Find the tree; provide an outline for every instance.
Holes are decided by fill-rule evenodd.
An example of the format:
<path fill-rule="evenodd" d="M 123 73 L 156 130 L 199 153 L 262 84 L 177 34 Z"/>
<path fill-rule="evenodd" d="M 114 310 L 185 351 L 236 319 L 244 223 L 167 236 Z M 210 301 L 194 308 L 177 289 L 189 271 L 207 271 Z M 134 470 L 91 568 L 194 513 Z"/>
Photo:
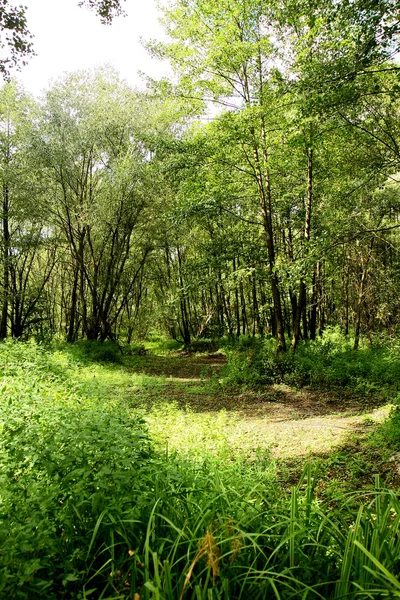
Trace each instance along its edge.
<path fill-rule="evenodd" d="M 16 7 L 9 4 L 9 0 L 0 0 L 0 49 L 2 54 L 8 52 L 8 56 L 0 58 L 0 71 L 4 76 L 9 76 L 10 70 L 14 67 L 18 67 L 21 63 L 25 64 L 26 60 L 33 52 L 32 36 L 29 32 L 25 14 L 25 7 L 21 6 Z"/>
<path fill-rule="evenodd" d="M 42 249 L 47 243 L 43 234 L 46 221 L 46 212 L 39 202 L 40 184 L 37 167 L 33 162 L 30 144 L 31 129 L 35 114 L 36 108 L 33 102 L 14 81 L 6 83 L 0 93 L 0 176 L 2 203 L 0 232 L 1 236 L 2 274 L 0 289 L 1 307 L 0 338 L 4 339 L 10 331 L 13 337 L 20 337 L 33 321 L 39 318 L 37 310 L 41 296 L 54 262 L 54 258 L 43 267 L 35 271 L 35 263 L 42 260 L 39 257 Z"/>
<path fill-rule="evenodd" d="M 110 24 L 115 17 L 125 14 L 122 8 L 122 3 L 126 0 L 83 0 L 79 2 L 79 6 L 83 6 L 95 11 L 100 18 L 102 23 L 106 24 Z"/>
<path fill-rule="evenodd" d="M 25 64 L 27 59 L 34 54 L 33 36 L 29 31 L 26 15 L 26 7 L 22 5 L 18 6 L 12 6 L 8 0 L 0 0 L 0 49 L 6 56 L 0 58 L 0 72 L 5 78 L 9 78 L 11 70 Z M 104 24 L 110 24 L 115 17 L 124 14 L 122 7 L 123 0 L 82 0 L 78 6 L 84 6 L 94 10 Z"/>
<path fill-rule="evenodd" d="M 61 81 L 48 92 L 42 119 L 38 124 L 36 146 L 45 171 L 48 187 L 48 201 L 54 225 L 60 232 L 61 242 L 68 250 L 70 265 L 71 304 L 68 310 L 70 323 L 66 324 L 68 339 L 75 339 L 79 322 L 87 339 L 114 338 L 118 320 L 131 295 L 151 248 L 150 228 L 145 228 L 143 219 L 149 218 L 148 211 L 151 185 L 147 172 L 146 150 L 136 137 L 139 115 L 134 95 L 121 83 L 113 72 L 102 71 L 91 75 L 80 73 L 74 74 Z"/>
<path fill-rule="evenodd" d="M 216 118 L 218 131 L 230 131 L 225 140 L 225 147 L 215 159 L 222 164 L 229 164 L 253 184 L 247 188 L 258 196 L 259 215 L 264 230 L 269 286 L 273 300 L 274 329 L 279 349 L 285 350 L 285 270 L 292 261 L 290 269 L 300 275 L 298 296 L 290 289 L 294 332 L 292 346 L 294 350 L 300 335 L 300 321 L 303 317 L 303 336 L 307 335 L 305 268 L 311 267 L 315 282 L 317 265 L 310 265 L 309 249 L 311 243 L 313 204 L 320 195 L 316 165 L 320 163 L 316 148 L 332 128 L 342 127 L 337 119 L 339 108 L 356 107 L 362 86 L 357 78 L 372 67 L 385 61 L 396 48 L 396 33 L 399 27 L 397 6 L 393 1 L 373 3 L 363 1 L 339 4 L 323 0 L 318 2 L 268 3 L 261 0 L 234 3 L 199 0 L 189 3 L 179 0 L 165 11 L 165 22 L 172 42 L 152 45 L 152 51 L 170 59 L 178 75 L 177 93 L 209 102 L 214 101 L 227 107 L 226 114 Z M 287 247 L 290 255 L 285 256 L 285 243 L 281 243 L 282 237 L 292 240 L 292 221 L 299 223 L 299 215 L 304 215 L 301 227 L 301 258 L 291 250 L 291 241 Z M 297 198 L 287 188 L 290 170 L 299 174 L 303 185 Z M 314 282 L 312 295 L 314 308 L 317 302 L 315 295 L 317 287 Z M 290 156 L 294 148 L 297 156 L 297 166 Z M 285 214 L 282 193 L 289 200 Z M 313 308 L 312 332 L 315 336 L 315 312 Z M 297 140 L 300 136 L 304 150 L 300 150 Z"/>

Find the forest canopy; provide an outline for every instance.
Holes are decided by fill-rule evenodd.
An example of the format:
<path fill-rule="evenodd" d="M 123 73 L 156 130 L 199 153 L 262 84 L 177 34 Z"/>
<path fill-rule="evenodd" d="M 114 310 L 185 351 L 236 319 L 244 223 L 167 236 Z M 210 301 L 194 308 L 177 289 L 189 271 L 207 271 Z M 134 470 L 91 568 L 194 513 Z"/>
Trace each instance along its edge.
<path fill-rule="evenodd" d="M 315 338 L 328 325 L 339 325 L 347 335 L 352 330 L 356 349 L 361 336 L 395 332 L 398 320 L 399 118 L 400 68 L 396 59 L 399 43 L 399 10 L 396 2 L 288 2 L 198 0 L 191 2 L 179 1 L 162 11 L 169 42 L 148 44 L 150 52 L 170 61 L 175 73 L 173 81 L 150 82 L 146 92 L 133 91 L 110 69 L 69 75 L 55 83 L 40 102 L 32 99 L 13 80 L 3 86 L 0 101 L 0 151 L 2 190 L 1 236 L 2 257 L 0 338 L 60 335 L 71 341 L 79 338 L 128 341 L 156 329 L 189 344 L 193 338 L 248 334 L 273 335 L 279 350 L 295 349 L 299 339 Z M 89 3 L 106 21 L 121 10 L 120 3 Z"/>

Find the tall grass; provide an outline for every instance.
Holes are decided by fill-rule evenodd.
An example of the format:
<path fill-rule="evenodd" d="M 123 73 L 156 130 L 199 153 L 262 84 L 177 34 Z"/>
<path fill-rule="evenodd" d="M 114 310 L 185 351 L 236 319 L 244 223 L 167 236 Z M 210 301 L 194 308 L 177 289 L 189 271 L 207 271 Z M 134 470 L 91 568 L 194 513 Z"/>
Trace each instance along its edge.
<path fill-rule="evenodd" d="M 313 498 L 314 482 L 309 468 L 305 484 L 293 488 L 290 498 L 271 501 L 261 488 L 254 487 L 251 495 L 240 499 L 218 478 L 207 488 L 207 493 L 180 489 L 180 494 L 164 497 L 165 487 L 160 485 L 148 520 L 143 545 L 116 557 L 117 548 L 128 548 L 134 536 L 134 527 L 126 520 L 123 527 L 116 525 L 119 534 L 108 547 L 106 556 L 114 565 L 121 587 L 115 590 L 129 597 L 174 599 L 271 598 L 369 598 L 400 597 L 400 585 L 398 581 L 400 550 L 399 532 L 400 506 L 396 495 L 377 488 L 370 501 L 356 509 L 358 497 L 350 496 L 339 509 L 333 510 Z M 105 593 L 111 594 L 116 581 L 108 580 Z M 109 564 L 105 559 L 104 568 L 107 572 Z"/>
<path fill-rule="evenodd" d="M 264 461 L 252 463 L 213 456 L 205 447 L 202 455 L 156 452 L 140 415 L 131 411 L 127 402 L 90 396 L 82 382 L 75 383 L 76 365 L 72 365 L 71 356 L 34 345 L 2 344 L 0 348 L 2 383 L 0 390 L 0 598 L 31 600 L 131 598 L 168 600 L 333 598 L 400 598 L 399 570 L 400 564 L 400 502 L 393 492 L 381 488 L 378 478 L 373 492 L 344 495 L 340 504 L 315 496 L 318 474 L 309 467 L 289 495 L 279 488 Z"/>

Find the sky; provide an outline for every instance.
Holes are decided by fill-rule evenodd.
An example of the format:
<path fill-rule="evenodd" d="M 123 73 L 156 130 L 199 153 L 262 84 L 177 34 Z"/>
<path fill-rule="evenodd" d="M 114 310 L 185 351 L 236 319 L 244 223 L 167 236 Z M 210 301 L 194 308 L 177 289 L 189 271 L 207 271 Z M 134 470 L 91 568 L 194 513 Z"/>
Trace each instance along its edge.
<path fill-rule="evenodd" d="M 24 4 L 28 6 L 27 12 L 28 28 L 34 36 L 33 42 L 36 54 L 16 75 L 28 92 L 38 96 L 50 84 L 50 80 L 58 77 L 63 73 L 109 64 L 115 67 L 132 86 L 139 87 L 143 85 L 138 70 L 152 77 L 160 77 L 166 74 L 168 68 L 165 64 L 150 57 L 145 48 L 141 44 L 138 38 L 151 39 L 165 39 L 164 31 L 158 21 L 159 14 L 155 6 L 154 0 L 126 0 L 124 7 L 127 17 L 117 17 L 110 26 L 102 25 L 99 18 L 94 12 L 77 6 L 78 0 L 25 0 Z M 19 5 L 22 1 L 12 2 Z"/>

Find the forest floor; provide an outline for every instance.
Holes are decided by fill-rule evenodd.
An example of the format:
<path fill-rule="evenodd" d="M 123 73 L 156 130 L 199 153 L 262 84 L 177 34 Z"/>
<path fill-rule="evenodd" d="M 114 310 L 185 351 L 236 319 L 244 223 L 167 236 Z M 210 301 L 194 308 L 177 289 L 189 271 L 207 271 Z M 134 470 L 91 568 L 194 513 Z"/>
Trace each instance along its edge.
<path fill-rule="evenodd" d="M 211 416 L 223 412 L 233 420 L 237 434 L 245 434 L 250 438 L 245 446 L 249 448 L 270 448 L 274 458 L 284 458 L 306 456 L 312 453 L 323 453 L 341 445 L 349 437 L 349 433 L 363 433 L 375 423 L 382 422 L 390 410 L 390 405 L 385 404 L 378 398 L 369 399 L 343 389 L 328 390 L 298 389 L 282 384 L 277 384 L 253 390 L 241 391 L 232 387 L 225 388 L 219 384 L 218 375 L 224 363 L 224 355 L 192 355 L 184 353 L 176 356 L 147 356 L 137 370 L 155 379 L 154 391 L 147 387 L 147 393 L 139 388 L 136 393 L 140 398 L 138 404 L 145 402 L 148 409 L 160 406 L 160 385 L 162 385 L 161 404 L 170 404 L 188 415 L 188 419 L 194 418 L 194 413 Z M 169 422 L 168 433 L 172 433 Z"/>
<path fill-rule="evenodd" d="M 289 484 L 297 480 L 305 464 L 310 461 L 319 461 L 325 480 L 339 481 L 347 487 L 362 486 L 372 483 L 373 473 L 379 473 L 387 483 L 398 485 L 400 475 L 398 465 L 378 447 L 369 444 L 370 435 L 389 413 L 392 406 L 380 397 L 368 397 L 343 388 L 325 389 L 296 388 L 280 384 L 245 390 L 224 384 L 222 376 L 225 358 L 222 354 L 197 354 L 181 353 L 159 354 L 150 353 L 144 356 L 133 356 L 121 367 L 100 374 L 90 371 L 95 393 L 100 396 L 117 397 L 127 403 L 130 409 L 143 411 L 151 436 L 160 450 L 177 451 L 192 457 L 206 450 L 231 458 L 241 456 L 246 460 L 265 460 L 266 464 L 272 459 L 282 482 Z"/>
<path fill-rule="evenodd" d="M 185 353 L 163 341 L 150 340 L 145 348 L 133 344 L 121 353 L 117 345 L 86 342 L 45 344 L 9 342 L 0 345 L 0 485 L 2 550 L 0 560 L 0 597 L 15 598 L 81 598 L 93 593 L 100 598 L 147 597 L 141 589 L 169 589 L 168 598 L 178 598 L 191 582 L 193 597 L 206 597 L 197 585 L 217 587 L 206 565 L 197 565 L 204 553 L 224 569 L 225 582 L 237 577 L 238 593 L 222 590 L 218 597 L 249 597 L 242 581 L 265 581 L 284 573 L 283 587 L 300 584 L 298 597 L 308 595 L 313 580 L 321 591 L 320 573 L 330 582 L 341 576 L 341 569 L 356 541 L 360 541 L 360 552 L 351 554 L 355 572 L 364 586 L 362 565 L 376 565 L 376 581 L 386 581 L 396 590 L 398 570 L 395 551 L 382 554 L 382 547 L 396 548 L 399 510 L 396 494 L 400 489 L 397 412 L 381 426 L 390 410 L 389 400 L 398 401 L 398 391 L 374 387 L 369 395 L 346 386 L 327 389 L 273 385 L 242 386 L 233 383 L 248 357 L 244 352 L 239 372 L 229 353 Z M 260 598 L 272 596 L 264 587 Z M 384 567 L 392 579 L 381 577 Z M 300 572 L 305 584 L 295 580 Z M 290 548 L 299 548 L 293 559 Z M 240 553 L 237 564 L 230 559 Z"/>

